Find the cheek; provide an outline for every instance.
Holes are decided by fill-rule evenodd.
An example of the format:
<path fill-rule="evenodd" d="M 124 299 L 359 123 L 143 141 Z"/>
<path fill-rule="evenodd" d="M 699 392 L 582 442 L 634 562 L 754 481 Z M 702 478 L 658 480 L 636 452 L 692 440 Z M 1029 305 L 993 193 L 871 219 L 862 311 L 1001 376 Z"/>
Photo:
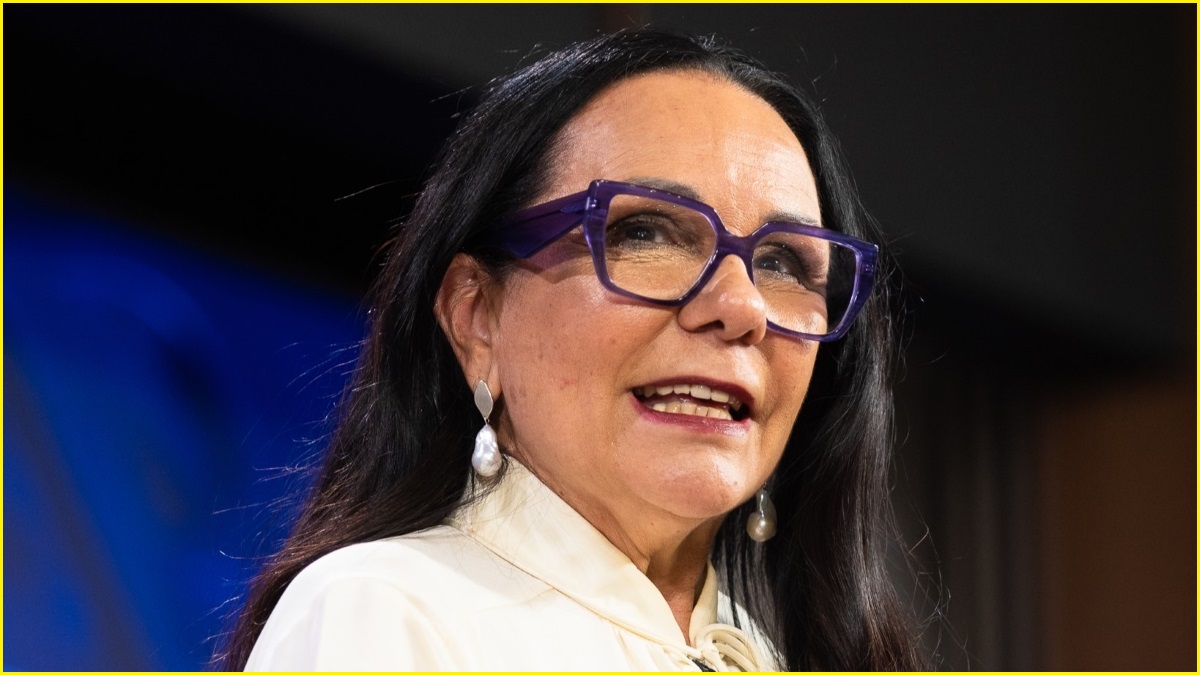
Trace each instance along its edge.
<path fill-rule="evenodd" d="M 549 283 L 539 277 L 513 284 L 501 312 L 495 352 L 504 392 L 515 406 L 526 401 L 533 407 L 545 408 L 579 398 L 582 388 L 596 376 L 595 370 L 600 360 L 591 357 L 604 335 L 598 333 L 596 322 L 602 308 L 586 290 L 586 280 L 573 278 L 559 283 Z"/>
<path fill-rule="evenodd" d="M 809 350 L 805 358 L 796 359 L 790 366 L 793 377 L 789 378 L 785 385 L 790 389 L 786 395 L 794 408 L 798 411 L 807 395 L 815 365 L 816 348 Z"/>
<path fill-rule="evenodd" d="M 781 447 L 785 443 L 798 416 L 803 414 L 803 403 L 807 396 L 815 365 L 818 343 L 810 342 L 801 344 L 802 349 L 796 349 L 795 343 L 788 345 L 790 349 L 781 351 L 776 358 L 768 359 L 772 372 L 776 374 L 774 381 L 779 397 L 774 406 L 769 427 L 772 438 Z"/>

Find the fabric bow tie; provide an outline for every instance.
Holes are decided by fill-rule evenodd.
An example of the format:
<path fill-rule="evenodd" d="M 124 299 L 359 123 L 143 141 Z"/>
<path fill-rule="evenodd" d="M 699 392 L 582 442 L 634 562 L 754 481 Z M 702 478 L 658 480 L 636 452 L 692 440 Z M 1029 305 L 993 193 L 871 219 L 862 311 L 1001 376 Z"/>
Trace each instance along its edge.
<path fill-rule="evenodd" d="M 700 651 L 704 664 L 716 671 L 728 671 L 739 670 L 745 672 L 762 671 L 761 659 L 753 643 L 747 635 L 738 628 L 725 624 L 715 623 L 704 627 L 693 637 L 693 647 Z"/>

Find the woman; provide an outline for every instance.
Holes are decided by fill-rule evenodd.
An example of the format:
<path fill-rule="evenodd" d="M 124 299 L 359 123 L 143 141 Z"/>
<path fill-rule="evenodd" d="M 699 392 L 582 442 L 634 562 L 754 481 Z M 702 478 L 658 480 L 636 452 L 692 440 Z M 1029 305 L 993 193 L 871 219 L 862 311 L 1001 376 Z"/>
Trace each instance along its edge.
<path fill-rule="evenodd" d="M 869 295 L 876 248 L 865 242 L 868 224 L 825 124 L 809 99 L 746 57 L 711 41 L 638 30 L 594 39 L 549 55 L 496 84 L 450 140 L 429 183 L 391 250 L 373 295 L 370 334 L 341 408 L 341 420 L 313 493 L 287 542 L 256 580 L 224 660 L 226 667 L 257 669 L 915 669 L 924 663 L 883 567 L 890 512 L 887 490 L 891 402 L 886 376 L 891 349 L 882 288 Z"/>

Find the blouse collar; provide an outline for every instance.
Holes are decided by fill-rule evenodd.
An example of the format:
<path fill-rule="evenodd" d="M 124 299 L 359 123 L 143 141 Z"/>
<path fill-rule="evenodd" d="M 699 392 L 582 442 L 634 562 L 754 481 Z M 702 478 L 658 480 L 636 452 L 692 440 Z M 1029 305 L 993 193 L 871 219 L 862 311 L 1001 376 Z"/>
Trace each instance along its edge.
<path fill-rule="evenodd" d="M 751 642 L 734 627 L 717 624 L 717 576 L 711 564 L 690 621 L 690 640 L 686 640 L 661 592 L 617 547 L 520 463 L 508 456 L 502 478 L 483 494 L 467 494 L 475 498 L 451 515 L 447 523 L 459 529 L 502 558 L 616 624 L 651 641 L 680 648 L 691 657 L 711 662 L 716 653 L 711 646 L 715 635 L 723 654 L 731 642 L 746 642 L 739 655 L 755 668 L 762 662 Z M 722 663 L 707 663 L 721 670 Z M 725 634 L 731 631 L 738 634 L 731 639 Z"/>

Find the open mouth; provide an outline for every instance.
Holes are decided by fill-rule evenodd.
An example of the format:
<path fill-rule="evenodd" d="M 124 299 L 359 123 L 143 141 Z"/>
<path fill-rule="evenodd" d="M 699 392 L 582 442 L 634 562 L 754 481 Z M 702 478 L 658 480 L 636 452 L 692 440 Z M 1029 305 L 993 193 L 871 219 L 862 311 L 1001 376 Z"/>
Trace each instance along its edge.
<path fill-rule="evenodd" d="M 633 392 L 636 398 L 646 406 L 658 412 L 711 418 L 724 420 L 741 421 L 749 417 L 749 407 L 736 397 L 727 392 L 702 384 L 682 384 L 648 385 L 635 388 Z"/>

